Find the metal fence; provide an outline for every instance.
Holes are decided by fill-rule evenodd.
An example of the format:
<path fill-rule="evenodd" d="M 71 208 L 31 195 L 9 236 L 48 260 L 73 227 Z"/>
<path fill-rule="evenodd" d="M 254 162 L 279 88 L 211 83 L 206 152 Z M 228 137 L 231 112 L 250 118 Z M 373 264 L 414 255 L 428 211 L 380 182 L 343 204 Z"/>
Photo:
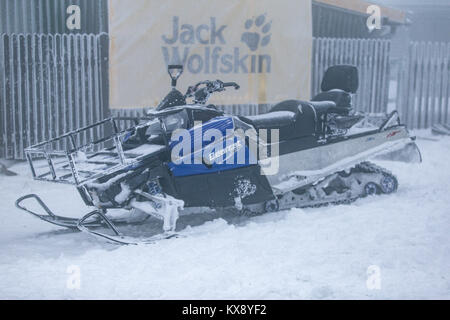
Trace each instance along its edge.
<path fill-rule="evenodd" d="M 390 69 L 389 65 L 391 44 L 389 40 L 346 39 L 322 38 L 316 38 L 313 43 L 312 84 L 312 95 L 319 93 L 321 83 L 325 70 L 332 65 L 341 64 L 346 64 L 357 65 L 359 72 L 359 88 L 354 98 L 353 103 L 356 110 L 365 112 L 374 113 L 386 112 L 387 108 L 389 93 L 389 87 Z"/>
<path fill-rule="evenodd" d="M 398 76 L 397 97 L 397 106 L 404 122 L 411 128 L 415 128 L 419 129 L 428 128 L 435 124 L 449 124 L 450 118 L 450 43 L 435 43 L 411 42 L 409 49 L 409 57 L 402 62 Z"/>
<path fill-rule="evenodd" d="M 93 123 L 104 118 L 108 112 L 108 34 L 94 35 L 72 35 L 16 34 L 0 35 L 0 157 L 19 159 L 23 158 L 23 149 L 28 146 L 59 135 L 67 131 Z"/>

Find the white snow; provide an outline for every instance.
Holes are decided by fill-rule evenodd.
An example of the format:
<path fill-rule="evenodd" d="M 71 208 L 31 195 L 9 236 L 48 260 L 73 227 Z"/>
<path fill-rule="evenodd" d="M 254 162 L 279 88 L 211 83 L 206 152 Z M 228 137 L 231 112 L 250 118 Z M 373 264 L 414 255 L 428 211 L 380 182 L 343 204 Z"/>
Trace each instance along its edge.
<path fill-rule="evenodd" d="M 103 183 L 91 182 L 87 182 L 86 185 L 87 186 L 91 188 L 95 188 L 101 191 L 107 190 L 108 188 L 118 181 L 122 179 L 128 175 L 129 174 L 128 172 L 124 172 L 115 176 L 107 181 Z"/>
<path fill-rule="evenodd" d="M 397 194 L 359 200 L 354 204 L 302 210 L 298 209 L 265 215 L 250 219 L 210 217 L 204 214 L 191 217 L 179 217 L 182 231 L 187 237 L 167 240 L 151 245 L 129 246 L 116 246 L 103 243 L 89 235 L 70 232 L 39 220 L 15 208 L 13 203 L 17 197 L 29 193 L 38 193 L 55 212 L 71 216 L 80 216 L 88 211 L 75 189 L 71 186 L 32 181 L 26 163 L 17 164 L 9 169 L 20 173 L 17 177 L 0 177 L 0 299 L 43 299 L 185 299 L 351 299 L 450 299 L 450 137 L 436 138 L 425 132 L 419 132 L 418 144 L 424 158 L 423 164 L 409 164 L 389 162 L 376 162 L 397 174 L 400 184 Z M 376 265 L 380 272 L 380 290 L 371 290 L 367 288 L 368 270 L 373 270 Z M 162 222 L 155 219 L 157 226 L 128 227 L 127 231 L 140 235 L 146 232 L 160 230 Z M 77 274 L 69 274 L 75 270 L 80 270 L 80 289 L 66 285 Z"/>
<path fill-rule="evenodd" d="M 119 185 L 121 185 L 121 192 L 115 196 L 114 200 L 118 203 L 120 203 L 120 204 L 126 201 L 130 195 L 131 193 L 131 191 L 129 187 L 126 183 L 123 182 Z"/>
<path fill-rule="evenodd" d="M 155 153 L 164 149 L 166 147 L 162 145 L 150 144 L 143 144 L 138 147 L 125 151 L 125 156 L 127 156 L 131 154 L 134 155 L 140 155 L 138 156 L 147 155 L 153 153 Z"/>

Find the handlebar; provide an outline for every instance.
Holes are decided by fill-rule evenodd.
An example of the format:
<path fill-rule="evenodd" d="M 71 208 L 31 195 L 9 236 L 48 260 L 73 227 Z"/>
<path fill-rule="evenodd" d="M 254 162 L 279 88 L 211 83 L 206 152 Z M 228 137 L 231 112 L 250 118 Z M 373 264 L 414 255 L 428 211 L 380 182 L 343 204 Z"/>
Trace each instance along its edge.
<path fill-rule="evenodd" d="M 223 83 L 223 87 L 233 87 L 237 90 L 241 88 L 240 87 L 237 83 L 233 82 L 226 82 L 228 83 Z"/>
<path fill-rule="evenodd" d="M 227 82 L 225 83 L 219 80 L 211 81 L 207 80 L 198 83 L 194 86 L 189 87 L 185 95 L 185 98 L 192 97 L 194 98 L 194 102 L 201 104 L 206 104 L 207 101 L 212 93 L 224 91 L 226 87 L 233 87 L 237 90 L 241 87 L 237 83 L 233 82 Z M 202 85 L 205 87 L 202 88 L 198 88 Z"/>

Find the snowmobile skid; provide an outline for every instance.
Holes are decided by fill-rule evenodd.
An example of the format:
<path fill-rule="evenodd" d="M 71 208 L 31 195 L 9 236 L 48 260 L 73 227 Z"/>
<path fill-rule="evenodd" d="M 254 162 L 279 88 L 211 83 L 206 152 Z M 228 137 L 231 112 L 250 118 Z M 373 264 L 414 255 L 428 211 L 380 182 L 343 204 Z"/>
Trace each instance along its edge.
<path fill-rule="evenodd" d="M 386 115 L 367 115 L 354 112 L 350 97 L 358 88 L 358 71 L 354 66 L 333 66 L 326 71 L 322 84 L 322 91 L 310 101 L 288 100 L 275 104 L 268 113 L 254 116 L 239 116 L 227 115 L 215 106 L 206 104 L 210 95 L 230 87 L 239 89 L 238 84 L 219 81 L 204 81 L 190 87 L 184 95 L 176 89 L 177 80 L 183 70 L 182 66 L 169 66 L 169 74 L 172 79 L 172 89 L 154 110 L 139 118 L 110 118 L 28 148 L 25 151 L 34 179 L 75 185 L 85 204 L 96 208 L 80 219 L 56 216 L 37 195 L 27 195 L 17 200 L 16 206 L 38 218 L 56 225 L 82 231 L 108 241 L 121 244 L 151 243 L 158 240 L 177 237 L 176 229 L 179 216 L 209 211 L 231 211 L 243 215 L 252 215 L 298 207 L 313 207 L 351 202 L 369 195 L 394 193 L 399 185 L 396 176 L 367 161 L 372 158 L 379 157 L 403 161 L 421 161 L 420 151 L 396 112 Z M 118 226 L 143 223 L 150 216 L 163 220 L 163 233 L 149 238 L 139 239 L 122 235 Z M 137 220 L 113 218 L 108 209 L 127 209 Z M 25 206 L 23 202 L 35 200 L 45 214 L 39 214 Z M 129 126 L 122 125 L 131 120 L 135 125 Z M 194 103 L 187 104 L 189 97 Z"/>

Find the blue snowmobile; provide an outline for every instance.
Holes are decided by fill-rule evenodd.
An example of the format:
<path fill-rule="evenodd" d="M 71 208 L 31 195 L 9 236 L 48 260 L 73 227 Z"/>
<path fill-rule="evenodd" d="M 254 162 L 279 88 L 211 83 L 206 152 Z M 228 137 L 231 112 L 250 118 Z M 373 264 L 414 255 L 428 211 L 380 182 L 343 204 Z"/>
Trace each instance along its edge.
<path fill-rule="evenodd" d="M 207 104 L 209 97 L 228 88 L 239 89 L 239 84 L 219 81 L 203 81 L 189 88 L 185 94 L 176 89 L 177 81 L 183 71 L 183 66 L 171 65 L 168 70 L 172 83 L 172 89 L 156 108 L 141 118 L 109 118 L 102 121 L 30 147 L 25 150 L 34 179 L 75 185 L 86 205 L 95 208 L 80 219 L 59 216 L 53 213 L 39 196 L 32 194 L 22 197 L 15 202 L 17 207 L 49 223 L 86 232 L 119 244 L 149 243 L 160 239 L 176 237 L 177 217 L 206 211 L 230 210 L 240 215 L 255 215 L 298 207 L 315 207 L 333 204 L 349 203 L 369 195 L 394 193 L 398 187 L 398 181 L 392 173 L 367 161 L 371 158 L 381 156 L 404 161 L 421 161 L 420 152 L 405 126 L 401 124 L 397 111 L 387 115 L 371 116 L 357 113 L 353 109 L 351 96 L 358 90 L 358 71 L 356 67 L 344 65 L 331 67 L 326 71 L 322 84 L 322 91 L 310 101 L 291 100 L 283 101 L 273 106 L 268 113 L 252 116 L 227 115 L 215 105 Z M 163 220 L 163 233 L 146 239 L 136 239 L 122 235 L 117 226 L 130 223 L 130 219 L 113 219 L 106 211 L 119 208 L 148 217 L 152 216 Z M 40 214 L 26 207 L 23 202 L 31 199 L 36 200 L 46 213 Z M 133 125 L 121 130 L 120 123 L 133 121 Z M 86 143 L 86 137 L 93 132 L 92 139 Z M 111 232 L 102 232 L 106 227 Z"/>

